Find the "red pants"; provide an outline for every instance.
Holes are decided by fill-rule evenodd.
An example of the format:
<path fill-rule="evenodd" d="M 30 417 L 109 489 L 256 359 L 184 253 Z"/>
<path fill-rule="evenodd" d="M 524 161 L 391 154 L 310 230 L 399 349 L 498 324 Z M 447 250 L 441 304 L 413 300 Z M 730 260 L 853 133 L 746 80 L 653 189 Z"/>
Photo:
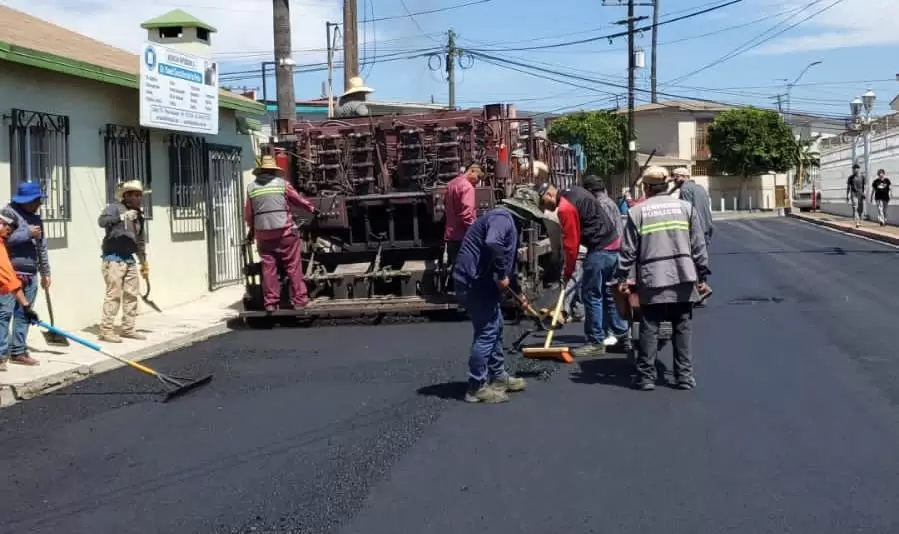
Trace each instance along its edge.
<path fill-rule="evenodd" d="M 257 250 L 261 258 L 263 272 L 262 276 L 265 307 L 275 309 L 279 308 L 281 288 L 278 267 L 279 261 L 283 266 L 287 277 L 290 283 L 291 295 L 291 301 L 294 307 L 305 307 L 308 303 L 308 294 L 303 275 L 300 247 L 302 242 L 298 236 L 290 234 L 277 239 L 269 240 L 257 240 Z"/>

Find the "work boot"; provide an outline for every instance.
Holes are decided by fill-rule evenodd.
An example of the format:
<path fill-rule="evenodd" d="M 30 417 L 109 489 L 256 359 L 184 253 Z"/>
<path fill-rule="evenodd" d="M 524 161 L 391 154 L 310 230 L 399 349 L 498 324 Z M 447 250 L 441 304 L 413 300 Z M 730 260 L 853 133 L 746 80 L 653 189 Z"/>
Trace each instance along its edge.
<path fill-rule="evenodd" d="M 687 378 L 678 378 L 676 381 L 676 385 L 677 389 L 684 390 L 693 390 L 696 386 L 696 380 L 691 377 Z"/>
<path fill-rule="evenodd" d="M 98 337 L 99 341 L 107 343 L 121 343 L 123 342 L 122 338 L 118 335 L 112 332 L 104 333 L 101 332 Z"/>
<path fill-rule="evenodd" d="M 526 382 L 523 378 L 507 376 L 503 379 L 493 381 L 491 385 L 504 392 L 519 392 L 526 389 Z"/>
<path fill-rule="evenodd" d="M 122 332 L 120 335 L 121 338 L 136 340 L 146 340 L 147 336 L 143 334 L 136 331 L 131 331 L 129 332 Z"/>
<path fill-rule="evenodd" d="M 606 354 L 606 350 L 603 344 L 589 343 L 575 348 L 570 351 L 572 357 L 577 358 L 598 357 Z"/>
<path fill-rule="evenodd" d="M 639 379 L 634 382 L 632 387 L 636 390 L 641 391 L 652 391 L 656 389 L 656 386 L 654 382 L 648 379 Z"/>
<path fill-rule="evenodd" d="M 40 365 L 39 361 L 31 357 L 27 352 L 23 354 L 13 355 L 10 358 L 10 362 L 18 365 L 29 366 L 35 366 Z"/>
<path fill-rule="evenodd" d="M 485 383 L 478 386 L 470 386 L 464 397 L 465 402 L 470 403 L 502 403 L 510 400 L 505 391 Z"/>
<path fill-rule="evenodd" d="M 0 360 L 0 372 L 3 372 L 7 371 L 7 360 L 3 359 L 5 360 Z"/>

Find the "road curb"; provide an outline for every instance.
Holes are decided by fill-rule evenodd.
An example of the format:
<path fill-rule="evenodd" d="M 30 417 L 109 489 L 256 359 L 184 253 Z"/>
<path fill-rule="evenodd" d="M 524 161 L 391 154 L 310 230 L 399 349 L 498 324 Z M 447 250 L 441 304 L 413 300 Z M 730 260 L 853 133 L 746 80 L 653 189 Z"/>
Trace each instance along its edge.
<path fill-rule="evenodd" d="M 789 217 L 845 233 L 893 245 L 899 246 L 899 237 L 888 236 L 861 228 L 846 227 L 832 222 L 813 218 L 796 214 L 790 214 Z"/>
<path fill-rule="evenodd" d="M 104 373 L 124 366 L 124 364 L 110 358 L 91 365 L 78 366 L 68 370 L 39 378 L 24 384 L 3 386 L 0 390 L 0 408 L 10 406 L 20 401 L 30 399 L 57 390 L 94 375 Z M 233 331 L 232 323 L 236 319 L 236 315 L 232 317 L 225 317 L 222 322 L 211 326 L 199 329 L 193 332 L 121 355 L 135 361 L 140 361 L 148 359 L 201 342 L 214 337 Z"/>

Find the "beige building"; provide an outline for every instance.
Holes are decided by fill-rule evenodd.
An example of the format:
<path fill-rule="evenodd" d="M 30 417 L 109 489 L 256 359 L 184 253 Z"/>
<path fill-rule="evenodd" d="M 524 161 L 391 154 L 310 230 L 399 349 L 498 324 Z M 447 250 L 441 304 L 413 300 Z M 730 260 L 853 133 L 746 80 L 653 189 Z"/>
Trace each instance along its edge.
<path fill-rule="evenodd" d="M 746 184 L 741 184 L 741 177 L 714 175 L 711 164 L 711 154 L 708 143 L 708 127 L 718 113 L 731 109 L 731 106 L 703 101 L 672 100 L 636 106 L 635 125 L 638 139 L 637 162 L 642 166 L 655 149 L 651 164 L 664 166 L 672 170 L 677 167 L 688 167 L 697 183 L 706 188 L 709 193 L 713 211 L 759 209 L 773 209 L 784 206 L 786 196 L 787 176 L 783 174 L 769 174 L 751 178 Z"/>
<path fill-rule="evenodd" d="M 140 128 L 138 79 L 140 63 L 139 55 L 124 51 L 0 5 L 0 148 L 0 203 L 5 203 L 21 181 L 40 181 L 47 196 L 42 212 L 46 227 L 53 280 L 52 292 L 57 323 L 68 330 L 97 323 L 103 296 L 100 244 L 104 233 L 97 225 L 98 214 L 111 199 L 116 183 L 137 178 L 153 189 L 144 206 L 148 217 L 148 252 L 153 301 L 164 308 L 195 300 L 211 290 L 243 280 L 238 246 L 244 235 L 242 216 L 243 191 L 254 163 L 252 133 L 265 106 L 245 97 L 219 90 L 219 135 L 210 136 Z M 133 30 L 147 33 L 147 39 L 193 54 L 211 53 L 211 36 L 216 30 L 177 10 Z M 45 310 L 40 296 L 39 314 Z"/>

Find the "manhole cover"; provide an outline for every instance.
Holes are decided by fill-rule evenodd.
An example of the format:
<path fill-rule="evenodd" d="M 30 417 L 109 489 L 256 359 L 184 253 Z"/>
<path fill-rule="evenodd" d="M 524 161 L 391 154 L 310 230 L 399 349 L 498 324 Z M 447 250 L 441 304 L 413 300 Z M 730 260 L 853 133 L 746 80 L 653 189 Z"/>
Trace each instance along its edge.
<path fill-rule="evenodd" d="M 781 297 L 744 297 L 734 299 L 729 302 L 731 304 L 743 305 L 747 304 L 768 303 L 782 303 L 785 299 Z"/>

